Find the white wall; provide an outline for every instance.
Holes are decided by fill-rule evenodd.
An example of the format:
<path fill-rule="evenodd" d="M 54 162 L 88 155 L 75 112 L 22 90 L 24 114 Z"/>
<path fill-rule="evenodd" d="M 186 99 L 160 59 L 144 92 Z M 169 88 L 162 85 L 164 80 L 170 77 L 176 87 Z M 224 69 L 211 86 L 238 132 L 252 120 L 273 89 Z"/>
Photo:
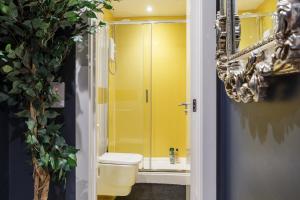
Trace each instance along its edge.
<path fill-rule="evenodd" d="M 84 43 L 77 45 L 76 50 L 76 148 L 81 150 L 77 153 L 78 165 L 76 171 L 76 200 L 88 200 L 88 187 L 89 175 L 88 171 L 89 167 L 89 109 L 89 75 L 88 64 L 89 66 L 88 57 L 88 40 L 86 39 Z"/>
<path fill-rule="evenodd" d="M 101 28 L 98 34 L 96 39 L 97 43 L 96 50 L 96 73 L 97 71 L 96 80 L 97 88 L 106 88 L 108 92 L 108 79 L 109 75 L 108 62 L 109 64 L 108 55 L 108 44 L 108 37 L 109 39 L 108 32 L 108 26 Z M 97 131 L 97 156 L 100 156 L 106 152 L 108 147 L 108 102 L 105 103 L 96 105 L 97 113 L 99 114 L 98 119 L 96 133 Z"/>

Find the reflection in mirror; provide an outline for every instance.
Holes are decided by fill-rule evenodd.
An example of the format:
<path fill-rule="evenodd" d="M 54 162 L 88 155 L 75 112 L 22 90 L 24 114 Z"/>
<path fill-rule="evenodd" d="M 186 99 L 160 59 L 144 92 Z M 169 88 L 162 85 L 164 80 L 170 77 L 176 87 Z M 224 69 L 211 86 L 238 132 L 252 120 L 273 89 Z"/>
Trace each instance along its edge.
<path fill-rule="evenodd" d="M 241 23 L 241 33 L 240 50 L 244 49 L 268 37 L 274 33 L 275 23 L 274 12 L 276 12 L 277 0 L 237 0 L 238 8 L 238 14 L 240 15 Z"/>
<path fill-rule="evenodd" d="M 217 33 L 217 67 L 218 77 L 224 82 L 225 90 L 229 97 L 237 102 L 241 102 L 245 103 L 266 101 L 271 95 L 268 92 L 269 88 L 274 90 L 274 83 L 272 78 L 279 77 L 279 81 L 283 77 L 291 74 L 300 73 L 300 33 L 299 29 L 300 25 L 300 0 L 228 0 L 226 5 L 227 11 L 223 16 L 219 12 L 216 25 Z M 240 40 L 240 46 L 234 54 L 231 54 L 231 38 L 235 38 L 235 44 Z M 237 3 L 237 13 L 239 17 L 233 16 L 232 10 Z"/>
<path fill-rule="evenodd" d="M 226 0 L 219 0 L 220 9 L 220 13 L 221 15 L 225 15 L 226 4 Z"/>

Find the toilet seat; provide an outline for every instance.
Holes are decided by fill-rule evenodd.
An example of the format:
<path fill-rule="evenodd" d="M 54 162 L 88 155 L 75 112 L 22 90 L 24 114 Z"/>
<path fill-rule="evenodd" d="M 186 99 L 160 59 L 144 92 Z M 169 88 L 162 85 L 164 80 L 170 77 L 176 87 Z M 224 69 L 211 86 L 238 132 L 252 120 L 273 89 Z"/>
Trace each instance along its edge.
<path fill-rule="evenodd" d="M 143 157 L 142 155 L 137 154 L 119 153 L 104 153 L 103 155 L 98 158 L 98 162 L 102 164 L 106 164 L 123 165 L 136 165 L 140 163 L 142 161 Z"/>

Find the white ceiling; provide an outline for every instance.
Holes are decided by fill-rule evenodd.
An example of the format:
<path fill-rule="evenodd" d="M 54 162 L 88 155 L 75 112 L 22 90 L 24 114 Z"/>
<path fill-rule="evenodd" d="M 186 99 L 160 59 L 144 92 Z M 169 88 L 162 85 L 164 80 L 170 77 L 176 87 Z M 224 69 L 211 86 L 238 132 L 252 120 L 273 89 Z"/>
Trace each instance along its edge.
<path fill-rule="evenodd" d="M 249 10 L 253 10 L 259 7 L 264 1 L 265 0 L 238 0 L 238 10 L 241 11 Z"/>
<path fill-rule="evenodd" d="M 186 0 L 120 0 L 120 2 L 116 1 L 117 2 L 113 2 L 114 9 L 113 13 L 114 17 L 134 17 L 155 16 L 182 16 L 186 15 Z M 149 13 L 146 10 L 147 6 L 152 6 L 153 8 L 153 12 Z"/>

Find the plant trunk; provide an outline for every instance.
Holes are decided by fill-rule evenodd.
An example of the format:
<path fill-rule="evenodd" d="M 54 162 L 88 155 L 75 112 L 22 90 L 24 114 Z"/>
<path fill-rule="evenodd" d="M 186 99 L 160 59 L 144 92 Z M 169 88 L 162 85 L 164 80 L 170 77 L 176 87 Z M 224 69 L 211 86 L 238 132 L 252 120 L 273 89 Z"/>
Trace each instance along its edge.
<path fill-rule="evenodd" d="M 48 196 L 50 184 L 50 180 L 51 178 L 49 172 L 41 167 L 40 166 L 34 154 L 32 154 L 33 171 L 34 187 L 34 200 L 48 200 Z M 38 123 L 37 118 L 37 112 L 33 105 L 33 102 L 30 102 L 30 111 L 31 117 L 36 123 L 37 124 Z M 34 134 L 38 140 L 38 131 L 37 126 L 34 130 Z"/>
<path fill-rule="evenodd" d="M 34 200 L 47 200 L 48 198 L 49 189 L 50 183 L 50 174 L 42 168 L 39 165 L 35 159 L 33 157 L 34 173 Z"/>

